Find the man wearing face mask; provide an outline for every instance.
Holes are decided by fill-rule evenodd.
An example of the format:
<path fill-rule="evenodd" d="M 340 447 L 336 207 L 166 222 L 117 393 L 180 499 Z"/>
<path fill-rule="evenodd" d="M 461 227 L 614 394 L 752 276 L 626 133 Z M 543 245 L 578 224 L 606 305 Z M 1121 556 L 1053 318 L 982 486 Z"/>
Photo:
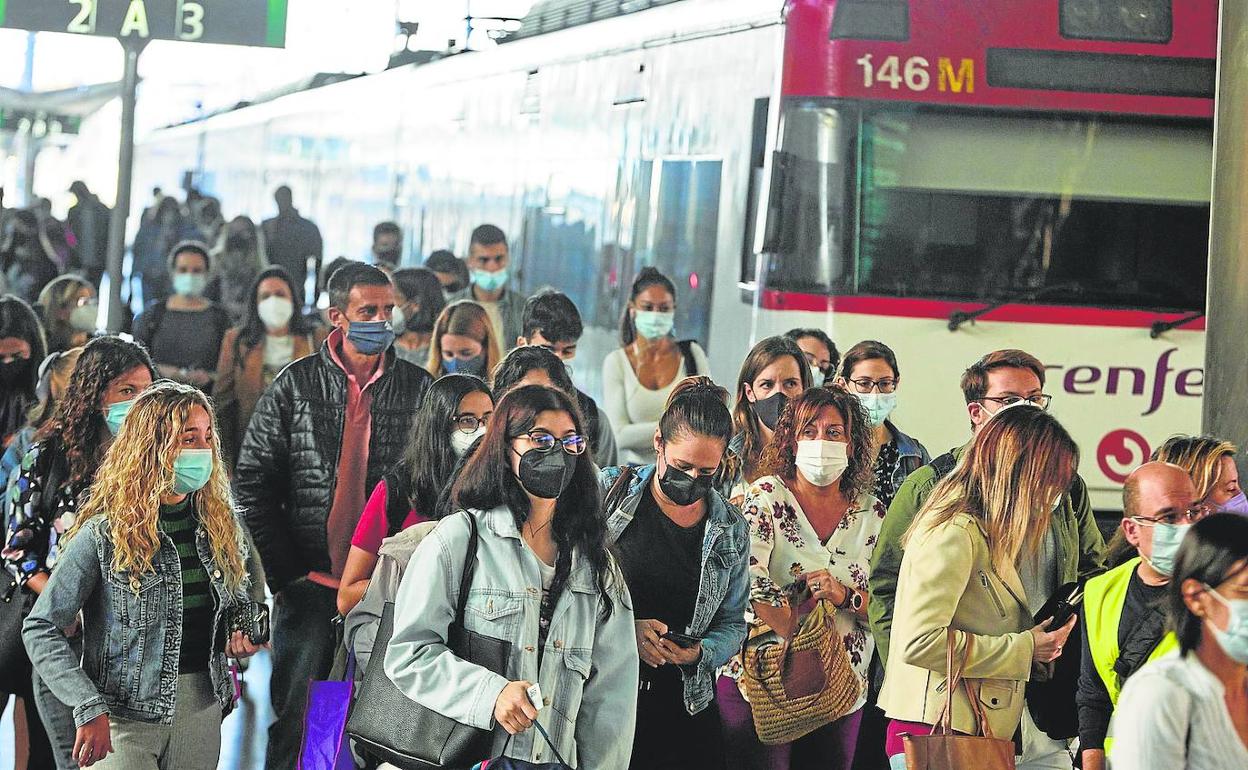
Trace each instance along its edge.
<path fill-rule="evenodd" d="M 1032 612 L 1038 611 L 1059 586 L 1072 582 L 1081 582 L 1105 570 L 1105 544 L 1095 520 L 1085 482 L 1077 474 L 1069 492 L 1059 502 L 1051 518 L 1049 532 L 1035 557 L 1024 560 L 1018 568 Z M 956 447 L 911 474 L 901 485 L 889 507 L 871 563 L 869 612 L 872 632 L 882 661 L 887 661 L 897 581 L 902 558 L 901 538 L 939 481 L 953 469 L 967 447 Z M 966 369 L 961 380 L 972 437 L 997 413 L 1006 408 L 1047 408 L 1051 397 L 1044 393 L 1045 369 L 1040 360 L 1022 350 L 1008 349 L 991 352 Z M 1035 726 L 1028 710 L 1023 710 L 1023 755 L 1018 768 L 1070 768 L 1070 758 L 1066 740 L 1052 739 Z"/>
<path fill-rule="evenodd" d="M 1188 474 L 1177 465 L 1153 461 L 1140 466 L 1126 480 L 1123 491 L 1124 512 L 1121 527 L 1126 538 L 1140 555 L 1104 574 L 1090 580 L 1085 587 L 1081 669 L 1078 694 L 1080 744 L 1084 770 L 1103 770 L 1112 741 L 1107 734 L 1113 711 L 1126 680 L 1150 660 L 1154 660 L 1177 648 L 1177 639 L 1167 632 L 1164 602 L 1178 548 L 1190 524 L 1208 514 L 1208 509 L 1199 505 L 1197 492 Z"/>
<path fill-rule="evenodd" d="M 297 754 L 308 679 L 324 679 L 334 656 L 334 634 L 328 620 L 336 614 L 336 592 L 366 494 L 401 457 L 410 422 L 432 378 L 423 369 L 397 358 L 392 349 L 394 335 L 390 321 L 396 298 L 389 278 L 375 267 L 352 262 L 338 269 L 329 279 L 330 319 L 334 328 L 319 352 L 288 365 L 261 398 L 244 436 L 235 477 L 237 500 L 253 533 L 276 603 L 272 628 L 274 663 L 272 694 L 277 720 L 270 729 L 266 768 L 293 768 Z"/>
<path fill-rule="evenodd" d="M 373 239 L 369 255 L 373 264 L 388 272 L 393 272 L 398 266 L 402 258 L 403 240 L 402 229 L 393 221 L 383 221 L 374 226 Z"/>
<path fill-rule="evenodd" d="M 470 299 L 478 303 L 485 309 L 504 352 L 513 347 L 518 337 L 522 335 L 522 320 L 525 297 L 509 288 L 509 249 L 505 234 L 500 228 L 490 224 L 483 224 L 473 230 L 466 262 L 470 272 L 471 282 L 466 288 L 451 295 L 448 300 Z"/>

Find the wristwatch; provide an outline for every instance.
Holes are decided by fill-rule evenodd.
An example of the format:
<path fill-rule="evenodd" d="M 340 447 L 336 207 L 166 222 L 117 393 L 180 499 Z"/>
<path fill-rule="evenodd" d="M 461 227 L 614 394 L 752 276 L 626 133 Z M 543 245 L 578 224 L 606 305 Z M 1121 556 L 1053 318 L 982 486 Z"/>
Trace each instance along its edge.
<path fill-rule="evenodd" d="M 845 601 L 838 605 L 838 609 L 850 609 L 857 612 L 862 609 L 864 602 L 862 595 L 856 589 L 846 586 L 846 597 Z"/>

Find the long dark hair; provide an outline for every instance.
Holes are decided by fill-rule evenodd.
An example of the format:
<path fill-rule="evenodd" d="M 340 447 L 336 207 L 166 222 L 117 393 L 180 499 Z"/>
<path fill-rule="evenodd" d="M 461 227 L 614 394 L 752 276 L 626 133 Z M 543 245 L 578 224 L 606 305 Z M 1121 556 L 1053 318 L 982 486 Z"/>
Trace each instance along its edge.
<path fill-rule="evenodd" d="M 777 476 L 790 483 L 796 477 L 796 446 L 803 429 L 815 419 L 824 407 L 833 407 L 840 411 L 845 421 L 849 440 L 847 450 L 848 464 L 839 481 L 840 488 L 846 499 L 855 500 L 870 489 L 873 481 L 870 422 L 865 410 L 858 398 L 840 386 L 831 384 L 822 387 L 808 389 L 799 397 L 790 401 L 781 415 L 771 440 L 764 450 L 758 465 L 763 473 Z"/>
<path fill-rule="evenodd" d="M 421 333 L 432 333 L 437 318 L 447 304 L 439 280 L 431 269 L 421 268 L 406 268 L 395 271 L 391 278 L 396 288 L 408 302 L 418 304 L 419 310 L 410 318 L 406 320 L 406 330 Z"/>
<path fill-rule="evenodd" d="M 651 286 L 660 286 L 676 299 L 676 291 L 673 282 L 656 268 L 648 265 L 642 269 L 635 278 L 630 291 L 629 302 L 625 305 L 622 316 L 620 330 L 621 345 L 625 348 L 636 339 L 636 331 L 630 311 L 630 307 L 637 296 Z"/>
<path fill-rule="evenodd" d="M 466 395 L 477 392 L 493 398 L 489 387 L 479 377 L 456 373 L 442 376 L 428 388 L 410 429 L 407 447 L 398 469 L 399 474 L 407 483 L 406 493 L 412 508 L 428 518 L 441 518 L 445 512 L 438 509 L 437 502 L 447 480 L 451 478 L 459 461 L 450 440 L 453 428 L 452 419 L 458 412 L 459 404 Z"/>
<path fill-rule="evenodd" d="M 38 366 L 46 358 L 47 345 L 44 331 L 37 314 L 25 301 L 14 295 L 5 295 L 0 298 L 0 338 L 14 338 L 26 341 L 30 348 L 30 357 L 27 363 L 27 375 L 20 383 L 16 383 L 27 401 L 35 401 L 38 381 Z"/>
<path fill-rule="evenodd" d="M 311 324 L 301 312 L 300 301 L 301 294 L 287 270 L 281 266 L 272 266 L 260 272 L 252 283 L 247 303 L 246 316 L 235 341 L 234 352 L 235 360 L 241 359 L 244 346 L 249 349 L 260 344 L 265 338 L 266 328 L 259 315 L 257 297 L 260 284 L 266 279 L 277 278 L 283 281 L 289 288 L 294 308 L 289 324 L 290 335 L 304 335 L 311 334 L 313 330 Z"/>
<path fill-rule="evenodd" d="M 111 382 L 120 376 L 138 367 L 145 367 L 155 379 L 156 373 L 147 350 L 139 344 L 111 335 L 92 339 L 84 347 L 67 385 L 65 396 L 57 405 L 55 414 L 36 434 L 37 441 L 59 433 L 69 463 L 70 473 L 69 481 L 82 481 L 92 478 L 101 458 L 108 430 L 100 405 L 101 399 Z"/>
<path fill-rule="evenodd" d="M 796 342 L 784 336 L 773 336 L 760 341 L 750 350 L 742 365 L 737 380 L 736 400 L 733 412 L 734 424 L 737 433 L 743 436 L 744 441 L 740 456 L 735 460 L 739 463 L 744 480 L 751 483 L 757 476 L 759 458 L 764 448 L 763 438 L 751 405 L 746 395 L 746 385 L 751 385 L 761 372 L 777 360 L 786 356 L 792 357 L 797 365 L 803 389 L 811 387 L 811 374 L 803 352 Z"/>
<path fill-rule="evenodd" d="M 1197 648 L 1202 640 L 1204 618 L 1196 617 L 1189 609 L 1184 599 L 1183 584 L 1190 579 L 1214 588 L 1227 581 L 1246 568 L 1244 563 L 1248 556 L 1248 519 L 1236 513 L 1216 513 L 1193 524 L 1185 535 L 1177 552 L 1173 576 L 1167 589 L 1170 628 L 1175 632 L 1184 655 Z"/>
<path fill-rule="evenodd" d="M 566 394 L 552 388 L 532 384 L 511 390 L 497 403 L 486 433 L 476 446 L 476 451 L 467 459 L 451 493 L 452 506 L 456 509 L 490 510 L 501 505 L 507 505 L 514 516 L 517 528 L 521 528 L 531 512 L 528 497 L 511 469 L 512 440 L 532 429 L 539 414 L 549 411 L 562 411 L 570 416 L 578 434 L 584 435 L 584 421 L 575 401 Z M 556 601 L 570 573 L 572 554 L 576 549 L 589 565 L 596 586 L 603 601 L 602 619 L 609 617 L 613 603 L 611 593 L 617 584 L 607 546 L 605 520 L 600 516 L 601 505 L 596 471 L 590 451 L 578 455 L 571 483 L 557 500 L 551 528 L 558 550 L 555 578 L 550 593 L 552 604 Z"/>

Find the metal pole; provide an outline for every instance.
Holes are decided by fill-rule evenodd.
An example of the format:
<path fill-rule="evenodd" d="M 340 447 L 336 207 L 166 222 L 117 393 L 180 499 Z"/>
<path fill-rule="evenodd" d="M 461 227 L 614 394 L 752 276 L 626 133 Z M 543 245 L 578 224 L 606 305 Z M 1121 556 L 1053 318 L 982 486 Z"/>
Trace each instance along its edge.
<path fill-rule="evenodd" d="M 120 40 L 125 58 L 122 97 L 122 109 L 117 192 L 111 218 L 108 245 L 107 262 L 110 284 L 107 329 L 113 333 L 121 329 L 124 316 L 122 310 L 122 264 L 125 248 L 126 224 L 130 207 L 138 76 L 138 60 L 147 41 Z"/>
<path fill-rule="evenodd" d="M 1244 377 L 1248 354 L 1248 335 L 1243 331 L 1248 324 L 1248 215 L 1243 209 L 1248 200 L 1248 147 L 1243 141 L 1248 124 L 1248 40 L 1242 33 L 1248 23 L 1248 3 L 1244 0 L 1223 0 L 1220 5 L 1219 41 L 1215 111 L 1211 226 L 1208 281 L 1203 426 L 1204 432 L 1236 442 L 1241 448 L 1248 444 L 1248 378 Z M 1241 450 L 1238 457 L 1242 479 L 1248 453 Z"/>

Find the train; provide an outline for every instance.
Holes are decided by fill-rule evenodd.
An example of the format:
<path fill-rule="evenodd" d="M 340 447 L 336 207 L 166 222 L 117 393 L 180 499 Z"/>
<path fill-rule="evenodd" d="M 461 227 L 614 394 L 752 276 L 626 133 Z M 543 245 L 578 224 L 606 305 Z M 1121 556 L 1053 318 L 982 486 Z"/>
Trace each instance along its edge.
<path fill-rule="evenodd" d="M 757 339 L 797 327 L 821 327 L 843 350 L 861 339 L 879 339 L 896 350 L 902 374 L 895 422 L 937 454 L 970 438 L 959 382 L 962 371 L 989 350 L 1021 347 L 1045 361 L 1053 410 L 1082 446 L 1081 471 L 1098 511 L 1120 510 L 1124 476 L 1170 434 L 1198 431 L 1202 398 L 1217 4 L 1210 0 L 677 0 L 614 5 L 615 11 L 530 29 L 488 51 L 463 53 L 311 89 L 150 132 L 136 144 L 135 189 L 175 188 L 187 171 L 230 212 L 267 216 L 274 187 L 290 184 L 301 212 L 319 223 L 331 256 L 365 257 L 373 223 L 394 219 L 406 231 L 404 264 L 417 264 L 435 248 L 464 254 L 472 227 L 491 221 L 510 234 L 515 287 L 527 293 L 551 285 L 571 295 L 587 323 L 573 375 L 592 394 L 600 385 L 599 361 L 615 346 L 632 276 L 653 264 L 678 283 L 676 334 L 702 342 L 715 380 L 731 385 L 746 351 Z"/>

